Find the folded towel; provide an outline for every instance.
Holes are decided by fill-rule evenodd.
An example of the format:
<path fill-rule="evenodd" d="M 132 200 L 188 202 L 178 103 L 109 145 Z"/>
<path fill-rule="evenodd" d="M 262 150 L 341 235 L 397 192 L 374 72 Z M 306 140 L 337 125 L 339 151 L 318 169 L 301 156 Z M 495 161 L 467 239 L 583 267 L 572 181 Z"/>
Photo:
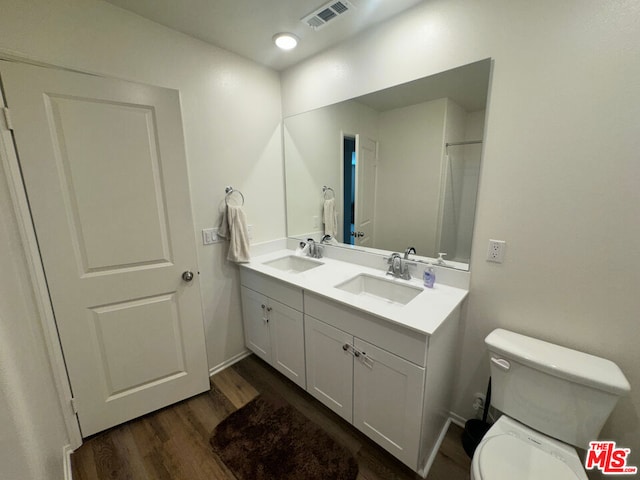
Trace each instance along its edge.
<path fill-rule="evenodd" d="M 337 220 L 337 214 L 335 206 L 335 199 L 331 198 L 324 201 L 323 212 L 324 234 L 326 235 L 330 235 L 333 237 L 337 237 L 337 229 L 338 225 Z"/>
<path fill-rule="evenodd" d="M 227 260 L 239 263 L 243 263 L 248 262 L 250 258 L 248 232 L 246 218 L 245 214 L 241 206 L 231 205 L 227 205 L 224 211 L 221 223 L 219 228 L 218 235 L 229 240 L 229 248 L 227 256 Z"/>

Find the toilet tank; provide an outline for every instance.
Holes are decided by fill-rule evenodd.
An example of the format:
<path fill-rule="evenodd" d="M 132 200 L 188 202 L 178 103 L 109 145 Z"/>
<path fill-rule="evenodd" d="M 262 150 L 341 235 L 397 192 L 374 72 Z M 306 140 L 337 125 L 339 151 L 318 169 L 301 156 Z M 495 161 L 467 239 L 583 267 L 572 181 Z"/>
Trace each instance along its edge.
<path fill-rule="evenodd" d="M 589 442 L 597 440 L 602 427 L 617 403 L 618 398 L 630 391 L 629 382 L 616 364 L 605 359 L 536 339 L 502 329 L 496 329 L 486 337 L 485 342 L 489 350 L 492 382 L 491 404 L 503 413 L 547 435 L 580 448 L 588 448 Z"/>

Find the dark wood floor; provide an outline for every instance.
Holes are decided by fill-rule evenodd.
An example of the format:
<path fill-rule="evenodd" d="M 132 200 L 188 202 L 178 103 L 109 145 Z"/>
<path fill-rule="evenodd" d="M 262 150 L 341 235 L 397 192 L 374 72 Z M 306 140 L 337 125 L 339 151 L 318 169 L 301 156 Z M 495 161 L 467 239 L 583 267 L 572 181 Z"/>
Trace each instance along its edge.
<path fill-rule="evenodd" d="M 91 437 L 72 456 L 72 471 L 74 480 L 235 480 L 234 476 L 212 452 L 208 442 L 214 427 L 229 414 L 243 406 L 261 392 L 275 392 L 282 396 L 303 414 L 326 430 L 334 439 L 352 452 L 359 465 L 358 480 L 416 480 L 421 478 L 336 415 L 253 355 L 212 377 L 210 391 Z M 427 478 L 431 480 L 468 480 L 470 462 L 460 444 L 461 428 L 452 424 Z"/>

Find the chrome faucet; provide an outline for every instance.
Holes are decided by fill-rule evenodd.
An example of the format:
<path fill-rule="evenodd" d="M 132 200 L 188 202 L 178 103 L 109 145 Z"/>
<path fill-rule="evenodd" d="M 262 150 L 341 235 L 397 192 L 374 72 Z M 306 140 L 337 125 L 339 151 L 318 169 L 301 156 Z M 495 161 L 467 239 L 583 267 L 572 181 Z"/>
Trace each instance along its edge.
<path fill-rule="evenodd" d="M 308 238 L 307 241 L 309 248 L 308 256 L 309 256 L 313 258 L 322 258 L 322 254 L 323 250 L 322 246 L 316 243 L 312 238 Z"/>
<path fill-rule="evenodd" d="M 409 257 L 409 254 L 413 253 L 414 255 L 417 253 L 415 247 L 409 247 L 405 250 L 404 254 L 404 258 L 406 261 Z"/>
<path fill-rule="evenodd" d="M 332 236 L 328 234 L 327 234 L 323 236 L 320 243 L 323 244 L 327 244 L 331 242 L 332 238 Z"/>
<path fill-rule="evenodd" d="M 387 259 L 387 263 L 389 264 L 389 268 L 386 274 L 394 276 L 396 278 L 401 278 L 405 280 L 411 279 L 411 276 L 409 272 L 408 263 L 403 259 L 399 253 L 394 253 L 389 257 Z"/>

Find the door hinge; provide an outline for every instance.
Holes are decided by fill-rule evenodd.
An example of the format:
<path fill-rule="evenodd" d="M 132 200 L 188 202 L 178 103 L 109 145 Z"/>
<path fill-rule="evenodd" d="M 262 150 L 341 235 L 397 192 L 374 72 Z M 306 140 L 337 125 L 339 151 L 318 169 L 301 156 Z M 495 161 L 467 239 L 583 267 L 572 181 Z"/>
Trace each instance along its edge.
<path fill-rule="evenodd" d="M 70 403 L 74 414 L 78 414 L 78 411 L 77 402 L 74 396 L 70 399 Z"/>
<path fill-rule="evenodd" d="M 13 125 L 9 108 L 5 107 L 2 107 L 6 128 L 9 130 L 14 130 L 14 126 Z"/>

